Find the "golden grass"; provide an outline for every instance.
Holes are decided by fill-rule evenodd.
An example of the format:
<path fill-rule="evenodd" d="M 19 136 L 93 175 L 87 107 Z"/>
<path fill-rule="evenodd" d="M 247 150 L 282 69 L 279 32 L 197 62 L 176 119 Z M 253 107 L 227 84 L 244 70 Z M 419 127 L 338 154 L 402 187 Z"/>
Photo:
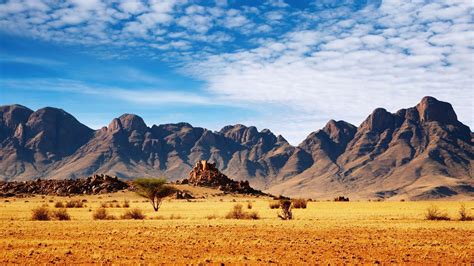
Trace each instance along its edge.
<path fill-rule="evenodd" d="M 297 264 L 321 262 L 335 264 L 352 263 L 417 263 L 468 264 L 474 262 L 474 221 L 458 221 L 460 202 L 308 202 L 306 209 L 293 209 L 294 220 L 282 221 L 277 216 L 278 209 L 269 209 L 270 198 L 216 197 L 189 201 L 183 200 L 165 200 L 158 214 L 154 212 L 150 204 L 132 193 L 119 193 L 109 195 L 72 197 L 72 199 L 57 197 L 10 198 L 8 202 L 0 201 L 0 264 L 13 263 L 39 264 L 44 263 L 154 263 L 162 262 L 177 263 L 272 263 Z M 101 207 L 101 203 L 114 200 L 121 202 L 128 200 L 132 209 L 139 208 L 146 216 L 146 220 L 92 220 L 92 213 Z M 58 221 L 31 221 L 31 210 L 48 203 L 52 209 L 56 201 L 82 200 L 87 198 L 87 207 L 67 209 L 72 220 L 66 222 Z M 258 211 L 260 220 L 245 220 L 225 219 L 225 215 L 237 202 L 245 206 L 250 199 L 252 203 L 252 211 Z M 424 216 L 428 207 L 434 204 L 451 216 L 452 221 L 427 221 Z M 111 207 L 107 209 L 108 214 L 121 217 L 128 209 Z M 467 211 L 474 214 L 474 202 L 463 202 Z"/>

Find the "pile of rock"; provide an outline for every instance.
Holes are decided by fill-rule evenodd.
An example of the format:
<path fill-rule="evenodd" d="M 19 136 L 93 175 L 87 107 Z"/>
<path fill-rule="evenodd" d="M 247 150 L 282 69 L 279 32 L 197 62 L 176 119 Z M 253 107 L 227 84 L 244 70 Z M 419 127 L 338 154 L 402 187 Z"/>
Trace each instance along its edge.
<path fill-rule="evenodd" d="M 11 182 L 0 182 L 0 196 L 13 196 L 21 194 L 32 194 L 53 195 L 64 196 L 76 194 L 97 194 L 110 193 L 129 188 L 129 184 L 120 180 L 116 176 L 102 175 L 95 175 L 85 178 L 80 179 L 56 180 L 45 180 L 39 179 L 32 181 L 27 181 L 19 182 L 15 181 Z"/>
<path fill-rule="evenodd" d="M 261 191 L 253 189 L 250 185 L 248 181 L 236 181 L 229 178 L 218 170 L 215 163 L 210 163 L 205 160 L 201 160 L 203 161 L 198 161 L 193 169 L 189 174 L 189 178 L 176 182 L 179 184 L 189 184 L 199 186 L 217 188 L 222 191 L 226 192 L 247 194 L 264 195 Z"/>

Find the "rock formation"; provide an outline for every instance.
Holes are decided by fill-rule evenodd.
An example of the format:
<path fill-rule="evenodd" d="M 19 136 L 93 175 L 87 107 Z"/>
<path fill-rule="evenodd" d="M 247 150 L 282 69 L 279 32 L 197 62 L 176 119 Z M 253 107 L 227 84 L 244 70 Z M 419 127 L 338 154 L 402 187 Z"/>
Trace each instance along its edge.
<path fill-rule="evenodd" d="M 235 181 L 229 178 L 218 170 L 215 163 L 210 163 L 205 160 L 201 160 L 196 163 L 193 169 L 189 174 L 189 178 L 178 181 L 178 184 L 189 184 L 197 186 L 216 188 L 220 190 L 225 192 L 247 194 L 263 194 L 262 192 L 254 189 L 250 186 L 248 181 Z"/>
<path fill-rule="evenodd" d="M 67 196 L 77 194 L 99 194 L 116 192 L 130 187 L 127 183 L 120 180 L 116 177 L 105 175 L 94 175 L 89 177 L 81 179 L 55 180 L 45 180 L 39 179 L 32 181 L 14 182 L 0 182 L 0 195 L 5 196 L 12 196 L 24 194 L 35 194 L 50 195 Z"/>

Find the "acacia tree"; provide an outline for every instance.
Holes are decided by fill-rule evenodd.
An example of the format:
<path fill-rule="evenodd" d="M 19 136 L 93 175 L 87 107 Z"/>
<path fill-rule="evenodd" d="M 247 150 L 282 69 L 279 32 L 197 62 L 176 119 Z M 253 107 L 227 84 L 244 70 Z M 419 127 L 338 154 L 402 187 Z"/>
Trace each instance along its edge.
<path fill-rule="evenodd" d="M 137 194 L 143 197 L 149 199 L 155 211 L 159 211 L 158 210 L 164 198 L 173 194 L 176 192 L 176 189 L 172 186 L 166 184 L 166 180 L 163 178 L 158 179 L 154 178 L 137 178 L 133 183 L 137 190 Z"/>

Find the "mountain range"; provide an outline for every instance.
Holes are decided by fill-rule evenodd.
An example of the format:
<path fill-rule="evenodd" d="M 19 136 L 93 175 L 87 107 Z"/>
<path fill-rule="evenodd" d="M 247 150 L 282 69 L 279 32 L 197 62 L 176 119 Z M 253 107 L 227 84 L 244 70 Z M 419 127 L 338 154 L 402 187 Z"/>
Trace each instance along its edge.
<path fill-rule="evenodd" d="M 248 180 L 252 186 L 270 193 L 296 197 L 331 198 L 342 195 L 357 199 L 401 199 L 474 198 L 474 182 L 472 164 L 474 157 L 473 134 L 469 127 L 459 121 L 451 104 L 426 96 L 414 107 L 391 113 L 382 108 L 376 109 L 357 127 L 347 122 L 330 120 L 323 129 L 310 133 L 306 139 L 297 146 L 290 145 L 281 135 L 277 136 L 267 129 L 259 131 L 254 126 L 234 125 L 226 126 L 219 131 L 213 131 L 183 123 L 147 126 L 141 117 L 133 114 L 125 114 L 112 120 L 108 126 L 94 131 L 63 110 L 49 107 L 34 111 L 20 105 L 0 106 L 0 179 L 7 181 L 15 180 L 80 178 L 96 173 L 114 175 L 124 179 L 147 176 L 157 177 L 165 176 L 172 181 L 187 177 L 195 162 L 202 159 L 214 162 L 223 173 L 235 180 Z"/>

